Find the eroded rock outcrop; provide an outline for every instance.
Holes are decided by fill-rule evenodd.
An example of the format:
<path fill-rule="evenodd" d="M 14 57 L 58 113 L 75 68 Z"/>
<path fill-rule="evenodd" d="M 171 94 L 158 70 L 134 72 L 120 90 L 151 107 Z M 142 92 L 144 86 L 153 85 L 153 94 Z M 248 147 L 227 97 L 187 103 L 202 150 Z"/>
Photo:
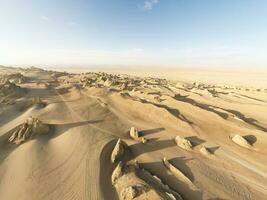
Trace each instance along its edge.
<path fill-rule="evenodd" d="M 0 85 L 0 103 L 11 103 L 11 101 L 22 96 L 25 92 L 25 90 L 21 88 L 22 87 L 16 85 L 15 83 L 11 83 L 10 81 L 7 81 L 1 84 Z"/>
<path fill-rule="evenodd" d="M 186 150 L 191 150 L 193 146 L 191 142 L 185 138 L 180 136 L 176 136 L 174 140 L 175 140 L 176 144 L 180 147 Z"/>
<path fill-rule="evenodd" d="M 134 139 L 138 139 L 140 135 L 139 135 L 138 131 L 135 127 L 131 127 L 130 132 L 130 137 Z"/>
<path fill-rule="evenodd" d="M 123 163 L 120 161 L 114 170 L 111 177 L 112 183 L 112 185 L 115 185 L 117 180 L 123 175 Z"/>
<path fill-rule="evenodd" d="M 192 184 L 191 180 L 183 174 L 180 170 L 170 163 L 168 159 L 165 156 L 162 160 L 165 167 L 177 177 L 190 184 Z"/>
<path fill-rule="evenodd" d="M 131 185 L 123 189 L 121 193 L 121 196 L 123 200 L 131 200 L 150 190 L 151 189 L 147 186 L 149 185 L 141 184 L 137 184 L 135 185 Z"/>
<path fill-rule="evenodd" d="M 145 180 L 150 183 L 150 186 L 154 188 L 157 188 L 157 191 L 160 193 L 164 200 L 172 200 L 174 199 L 179 200 L 183 200 L 183 199 L 180 194 L 170 188 L 168 184 L 163 183 L 161 179 L 155 175 L 153 175 L 147 170 L 143 168 L 141 169 L 140 167 L 140 170 L 138 172 L 139 176 L 142 177 L 143 180 Z"/>
<path fill-rule="evenodd" d="M 20 73 L 13 73 L 9 74 L 4 74 L 4 75 L 0 77 L 0 82 L 2 83 L 6 83 L 4 82 L 8 81 L 12 83 L 19 84 L 24 83 L 28 81 L 28 78 L 24 76 Z"/>
<path fill-rule="evenodd" d="M 49 132 L 49 126 L 45 124 L 42 123 L 39 119 L 31 117 L 29 117 L 24 123 L 17 128 L 9 139 L 10 144 L 11 143 L 20 144 L 32 138 L 37 135 L 41 134 L 45 134 Z"/>
<path fill-rule="evenodd" d="M 246 148 L 250 148 L 252 147 L 250 143 L 243 137 L 240 135 L 237 134 L 232 137 L 230 137 L 231 140 L 238 145 L 243 147 Z"/>
<path fill-rule="evenodd" d="M 125 144 L 122 143 L 121 139 L 118 139 L 118 140 L 111 154 L 111 159 L 112 163 L 114 163 L 118 161 L 122 158 L 125 151 Z"/>

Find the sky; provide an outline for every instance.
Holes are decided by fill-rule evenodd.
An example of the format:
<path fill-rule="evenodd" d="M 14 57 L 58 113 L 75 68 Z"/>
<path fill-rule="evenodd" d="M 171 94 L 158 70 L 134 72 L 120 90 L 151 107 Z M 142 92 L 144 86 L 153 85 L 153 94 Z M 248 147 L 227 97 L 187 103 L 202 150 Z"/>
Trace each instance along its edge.
<path fill-rule="evenodd" d="M 0 0 L 0 65 L 71 66 L 111 65 L 126 66 L 146 66 L 215 67 L 231 68 L 235 67 L 254 68 L 267 68 L 267 0 L 261 0 Z"/>

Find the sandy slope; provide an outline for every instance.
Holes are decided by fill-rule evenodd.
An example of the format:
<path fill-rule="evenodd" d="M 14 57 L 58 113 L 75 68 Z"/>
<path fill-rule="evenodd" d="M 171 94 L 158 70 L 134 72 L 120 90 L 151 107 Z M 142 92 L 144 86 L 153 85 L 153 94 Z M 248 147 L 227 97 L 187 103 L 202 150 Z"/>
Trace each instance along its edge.
<path fill-rule="evenodd" d="M 27 90 L 26 94 L 16 100 L 15 104 L 9 105 L 1 104 L 0 117 L 0 199 L 16 200 L 17 199 L 119 199 L 120 195 L 111 184 L 111 174 L 116 166 L 110 163 L 110 155 L 115 143 L 115 138 L 120 138 L 127 143 L 131 153 L 130 161 L 137 160 L 141 168 L 145 169 L 158 177 L 173 190 L 177 192 L 185 199 L 264 199 L 267 195 L 267 159 L 266 155 L 267 135 L 267 95 L 266 90 L 258 90 L 246 87 L 242 88 L 214 86 L 216 93 L 210 89 L 206 89 L 196 85 L 173 82 L 142 85 L 133 90 L 128 88 L 120 89 L 113 87 L 111 83 L 102 83 L 106 86 L 85 85 L 81 80 L 90 75 L 67 75 L 62 74 L 57 76 L 51 72 L 33 69 L 21 72 L 30 80 L 18 85 Z M 12 135 L 12 130 L 26 120 L 30 116 L 37 117 L 51 127 L 50 132 L 45 135 L 38 136 L 18 146 L 8 143 L 8 138 Z M 176 135 L 183 136 L 192 142 L 193 148 L 189 151 L 182 149 L 173 142 Z M 252 144 L 251 149 L 246 149 L 232 142 L 230 137 L 236 134 L 243 136 Z M 148 139 L 148 143 L 144 144 L 129 137 L 129 131 L 132 126 L 137 127 L 141 135 Z M 167 157 L 172 165 L 181 171 L 187 179 L 177 176 L 168 170 L 162 162 L 162 157 Z M 47 106 L 41 107 L 29 104 L 35 96 L 40 96 Z M 212 155 L 203 155 L 199 150 L 204 144 Z M 138 199 L 144 199 L 141 195 Z"/>

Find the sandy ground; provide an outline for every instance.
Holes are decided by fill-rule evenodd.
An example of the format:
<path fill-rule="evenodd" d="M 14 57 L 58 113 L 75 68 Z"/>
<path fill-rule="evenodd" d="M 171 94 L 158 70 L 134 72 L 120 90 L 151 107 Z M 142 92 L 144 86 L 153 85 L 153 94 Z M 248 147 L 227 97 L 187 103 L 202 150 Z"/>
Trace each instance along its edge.
<path fill-rule="evenodd" d="M 192 200 L 205 199 L 209 200 L 224 199 L 265 200 L 267 195 L 267 91 L 261 83 L 253 85 L 253 80 L 248 84 L 240 84 L 245 80 L 239 80 L 226 81 L 230 77 L 222 78 L 215 85 L 216 79 L 204 84 L 198 82 L 194 84 L 187 78 L 181 81 L 144 78 L 143 74 L 140 78 L 133 76 L 118 76 L 102 74 L 70 74 L 34 69 L 9 69 L 1 68 L 1 74 L 20 72 L 27 78 L 24 82 L 15 84 L 25 91 L 23 95 L 11 97 L 13 103 L 0 102 L 0 199 L 9 200 L 80 199 L 106 199 L 110 200 L 123 199 L 119 190 L 123 188 L 123 184 L 115 188 L 111 181 L 111 177 L 116 165 L 111 163 L 110 156 L 117 139 L 121 138 L 127 145 L 130 153 L 127 162 L 138 161 L 139 167 L 158 177 L 173 191 L 177 192 L 184 199 Z M 49 133 L 32 138 L 19 145 L 9 143 L 8 139 L 17 127 L 31 116 L 35 117 L 51 127 Z M 151 186 L 150 190 L 134 199 L 165 199 L 159 195 L 162 191 L 137 173 L 125 174 L 122 182 L 132 184 L 142 183 Z M 175 136 L 182 136 L 192 143 L 192 148 L 188 150 L 179 147 L 174 141 Z M 140 135 L 149 141 L 145 144 L 129 137 L 129 129 L 134 126 L 139 130 Z M 235 143 L 230 139 L 237 134 L 241 136 L 250 144 L 249 148 L 245 148 Z M 162 161 L 164 157 L 182 173 L 178 175 L 166 167 Z M 45 104 L 44 108 L 31 105 L 32 99 L 39 96 Z M 205 154 L 200 150 L 203 146 L 207 148 L 210 154 Z M 121 80 L 128 83 L 123 87 Z"/>

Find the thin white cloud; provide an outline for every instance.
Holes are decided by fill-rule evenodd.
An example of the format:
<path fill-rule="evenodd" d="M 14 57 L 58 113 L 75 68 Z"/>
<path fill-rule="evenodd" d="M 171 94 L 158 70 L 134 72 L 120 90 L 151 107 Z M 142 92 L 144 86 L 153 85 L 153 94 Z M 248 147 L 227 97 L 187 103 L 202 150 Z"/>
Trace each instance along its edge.
<path fill-rule="evenodd" d="M 159 3 L 159 0 L 146 0 L 143 5 L 142 8 L 145 12 L 146 11 L 152 10 L 155 5 Z"/>
<path fill-rule="evenodd" d="M 45 21 L 49 21 L 50 20 L 49 17 L 48 17 L 45 15 L 41 15 L 41 19 Z"/>
<path fill-rule="evenodd" d="M 78 23 L 74 21 L 71 21 L 67 23 L 68 26 L 73 27 L 79 26 L 79 24 Z"/>
<path fill-rule="evenodd" d="M 0 63 L 9 65 L 12 64 L 19 65 L 17 64 L 34 65 L 56 65 L 54 64 L 62 65 L 75 64 L 79 65 L 94 64 L 124 64 L 131 63 L 138 64 L 142 60 L 144 60 L 145 55 L 145 51 L 141 48 L 137 48 L 127 49 L 119 51 L 99 50 L 77 49 L 24 49 L 12 48 L 8 49 L 6 48 L 2 50 L 0 46 L 0 53 L 1 57 L 0 59 Z M 13 63 L 15 59 L 16 63 Z"/>

